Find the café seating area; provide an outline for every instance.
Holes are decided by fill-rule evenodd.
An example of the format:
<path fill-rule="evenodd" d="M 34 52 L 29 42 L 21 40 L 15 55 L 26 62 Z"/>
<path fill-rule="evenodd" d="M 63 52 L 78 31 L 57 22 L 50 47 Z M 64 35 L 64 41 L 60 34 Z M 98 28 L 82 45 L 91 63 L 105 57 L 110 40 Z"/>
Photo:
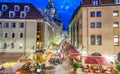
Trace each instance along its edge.
<path fill-rule="evenodd" d="M 83 71 L 87 73 L 98 74 L 115 74 L 115 71 L 113 67 L 105 66 L 92 65 L 85 65 L 83 70 L 85 70 Z"/>

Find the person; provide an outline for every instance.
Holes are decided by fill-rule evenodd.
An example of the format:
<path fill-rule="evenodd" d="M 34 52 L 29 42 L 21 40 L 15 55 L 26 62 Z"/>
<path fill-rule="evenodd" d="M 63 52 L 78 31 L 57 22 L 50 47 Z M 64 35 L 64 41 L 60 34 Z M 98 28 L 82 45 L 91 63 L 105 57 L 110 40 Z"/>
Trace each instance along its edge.
<path fill-rule="evenodd" d="M 42 71 L 45 71 L 45 64 L 42 64 Z"/>

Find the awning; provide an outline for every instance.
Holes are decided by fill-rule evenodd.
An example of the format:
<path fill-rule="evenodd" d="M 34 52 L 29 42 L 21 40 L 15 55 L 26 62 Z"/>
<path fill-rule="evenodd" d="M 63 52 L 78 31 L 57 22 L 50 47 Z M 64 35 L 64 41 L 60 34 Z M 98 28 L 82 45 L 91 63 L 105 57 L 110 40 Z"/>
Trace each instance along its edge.
<path fill-rule="evenodd" d="M 85 56 L 84 59 L 84 63 L 87 64 L 93 64 L 102 65 L 109 66 L 113 66 L 107 58 L 99 56 Z"/>
<path fill-rule="evenodd" d="M 69 43 L 66 43 L 62 46 L 66 49 L 74 48 L 74 46 L 73 45 Z"/>
<path fill-rule="evenodd" d="M 75 48 L 72 48 L 68 49 L 70 56 L 72 57 L 81 55 Z"/>
<path fill-rule="evenodd" d="M 22 58 L 23 54 L 24 53 L 0 53 L 0 60 L 3 61 L 14 61 L 20 59 L 21 56 Z"/>

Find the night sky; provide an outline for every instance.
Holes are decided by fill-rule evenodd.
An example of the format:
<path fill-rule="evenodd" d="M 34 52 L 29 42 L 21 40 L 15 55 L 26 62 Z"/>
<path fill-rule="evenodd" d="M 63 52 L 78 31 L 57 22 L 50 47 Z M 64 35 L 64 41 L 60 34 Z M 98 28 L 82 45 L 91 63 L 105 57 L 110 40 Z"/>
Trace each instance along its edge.
<path fill-rule="evenodd" d="M 66 30 L 68 30 L 68 28 L 69 22 L 75 9 L 81 4 L 79 3 L 83 0 L 54 0 L 54 3 L 59 15 L 60 15 L 62 23 L 64 24 Z M 24 3 L 22 2 L 27 3 L 32 3 L 35 7 L 44 9 L 47 5 L 48 3 L 48 1 L 47 0 L 0 0 L 0 2 L 17 2 Z"/>

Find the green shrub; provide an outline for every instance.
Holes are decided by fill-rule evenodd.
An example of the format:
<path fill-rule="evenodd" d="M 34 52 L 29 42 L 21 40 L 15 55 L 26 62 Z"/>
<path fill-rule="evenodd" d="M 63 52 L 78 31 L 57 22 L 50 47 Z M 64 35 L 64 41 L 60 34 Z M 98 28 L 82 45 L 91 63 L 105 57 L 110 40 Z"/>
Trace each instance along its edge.
<path fill-rule="evenodd" d="M 78 62 L 73 62 L 73 65 L 72 65 L 74 69 L 74 71 L 76 71 L 78 67 L 79 69 L 80 65 Z"/>
<path fill-rule="evenodd" d="M 116 64 L 116 67 L 114 68 L 118 69 L 116 70 L 120 72 L 120 64 Z"/>

